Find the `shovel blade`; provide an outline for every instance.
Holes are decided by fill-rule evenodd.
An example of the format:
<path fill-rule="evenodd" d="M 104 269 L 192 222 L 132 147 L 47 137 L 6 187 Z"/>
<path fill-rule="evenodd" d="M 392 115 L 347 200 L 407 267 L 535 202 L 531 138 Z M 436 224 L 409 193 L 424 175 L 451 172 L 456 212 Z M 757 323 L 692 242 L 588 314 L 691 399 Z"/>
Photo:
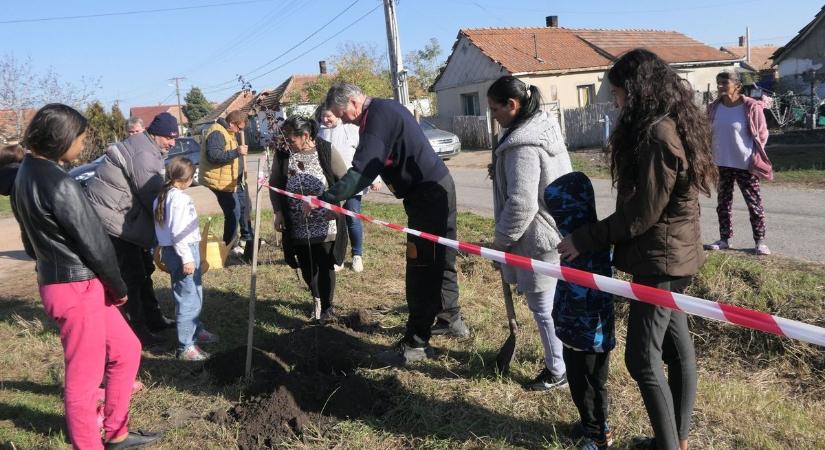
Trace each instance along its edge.
<path fill-rule="evenodd" d="M 514 358 L 516 349 L 516 334 L 511 333 L 501 348 L 496 358 L 495 365 L 496 369 L 500 375 L 505 375 L 509 370 L 510 365 Z"/>

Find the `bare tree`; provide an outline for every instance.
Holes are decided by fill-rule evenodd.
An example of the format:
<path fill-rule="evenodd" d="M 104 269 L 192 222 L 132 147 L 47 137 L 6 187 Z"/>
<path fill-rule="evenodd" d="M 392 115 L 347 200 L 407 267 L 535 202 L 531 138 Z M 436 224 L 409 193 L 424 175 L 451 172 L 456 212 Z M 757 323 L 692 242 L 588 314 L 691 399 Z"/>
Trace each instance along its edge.
<path fill-rule="evenodd" d="M 12 52 L 0 56 L 0 109 L 6 113 L 14 115 L 14 125 L 8 129 L 0 129 L 0 134 L 8 137 L 21 136 L 24 130 L 25 122 L 24 114 L 27 109 L 38 107 L 43 104 L 56 102 L 66 104 L 81 110 L 93 97 L 100 86 L 100 79 L 90 79 L 83 77 L 77 84 L 63 81 L 59 77 L 53 67 L 49 67 L 39 76 L 34 74 L 31 57 L 19 59 Z"/>
<path fill-rule="evenodd" d="M 0 60 L 0 109 L 5 110 L 14 115 L 15 121 L 13 129 L 0 129 L 0 134 L 10 137 L 15 136 L 21 136 L 23 132 L 23 111 L 36 105 L 36 79 L 32 72 L 30 57 L 19 61 L 13 54 L 7 53 Z"/>

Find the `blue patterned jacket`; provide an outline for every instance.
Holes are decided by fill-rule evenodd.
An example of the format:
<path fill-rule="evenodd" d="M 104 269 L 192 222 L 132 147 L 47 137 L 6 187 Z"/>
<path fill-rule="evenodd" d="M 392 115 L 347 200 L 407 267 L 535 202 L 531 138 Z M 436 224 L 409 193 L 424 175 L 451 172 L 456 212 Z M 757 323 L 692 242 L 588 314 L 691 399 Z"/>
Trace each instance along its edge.
<path fill-rule="evenodd" d="M 615 325 L 613 296 L 607 293 L 560 281 L 557 284 L 552 315 L 556 334 L 563 343 L 578 350 L 598 352 L 611 351 L 615 346 Z M 580 172 L 572 172 L 556 179 L 545 189 L 544 198 L 550 213 L 554 219 L 562 236 L 566 236 L 584 224 L 597 222 L 597 217 L 593 187 L 587 176 Z M 605 250 L 581 255 L 571 262 L 563 261 L 562 265 L 606 276 L 613 276 L 609 251 Z"/>

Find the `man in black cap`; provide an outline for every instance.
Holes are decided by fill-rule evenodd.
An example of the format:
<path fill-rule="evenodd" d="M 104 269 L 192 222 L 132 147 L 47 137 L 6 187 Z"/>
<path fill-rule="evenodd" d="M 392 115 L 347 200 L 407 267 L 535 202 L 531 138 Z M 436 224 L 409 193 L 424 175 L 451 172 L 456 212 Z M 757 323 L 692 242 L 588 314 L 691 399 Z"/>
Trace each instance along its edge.
<path fill-rule="evenodd" d="M 174 145 L 179 132 L 177 120 L 170 114 L 165 112 L 157 115 L 144 132 L 132 135 L 120 142 L 113 144 L 106 150 L 105 157 L 96 170 L 95 176 L 87 182 L 86 193 L 111 239 L 115 249 L 121 274 L 127 285 L 129 300 L 123 308 L 131 327 L 145 346 L 159 343 L 161 339 L 151 333 L 173 325 L 175 322 L 163 317 L 153 293 L 143 291 L 152 288 L 151 281 L 147 284 L 152 267 L 150 262 L 146 265 L 146 253 L 156 245 L 152 209 L 152 205 L 164 182 L 165 167 L 163 161 L 165 152 Z"/>

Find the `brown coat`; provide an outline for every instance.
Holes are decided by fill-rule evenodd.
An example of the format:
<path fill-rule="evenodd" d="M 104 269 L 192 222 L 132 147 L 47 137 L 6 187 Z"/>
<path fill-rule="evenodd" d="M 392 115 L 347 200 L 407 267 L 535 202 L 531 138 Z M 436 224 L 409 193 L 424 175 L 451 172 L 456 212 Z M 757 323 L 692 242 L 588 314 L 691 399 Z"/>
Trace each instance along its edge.
<path fill-rule="evenodd" d="M 635 191 L 627 195 L 619 195 L 616 206 L 616 212 L 599 222 L 579 228 L 572 235 L 573 243 L 580 252 L 588 252 L 614 246 L 613 263 L 617 269 L 636 276 L 688 276 L 696 274 L 704 262 L 699 220 L 700 210 L 697 190 L 690 185 L 686 170 L 688 164 L 682 142 L 671 119 L 665 118 L 655 125 L 652 138 L 639 149 L 639 172 Z"/>

